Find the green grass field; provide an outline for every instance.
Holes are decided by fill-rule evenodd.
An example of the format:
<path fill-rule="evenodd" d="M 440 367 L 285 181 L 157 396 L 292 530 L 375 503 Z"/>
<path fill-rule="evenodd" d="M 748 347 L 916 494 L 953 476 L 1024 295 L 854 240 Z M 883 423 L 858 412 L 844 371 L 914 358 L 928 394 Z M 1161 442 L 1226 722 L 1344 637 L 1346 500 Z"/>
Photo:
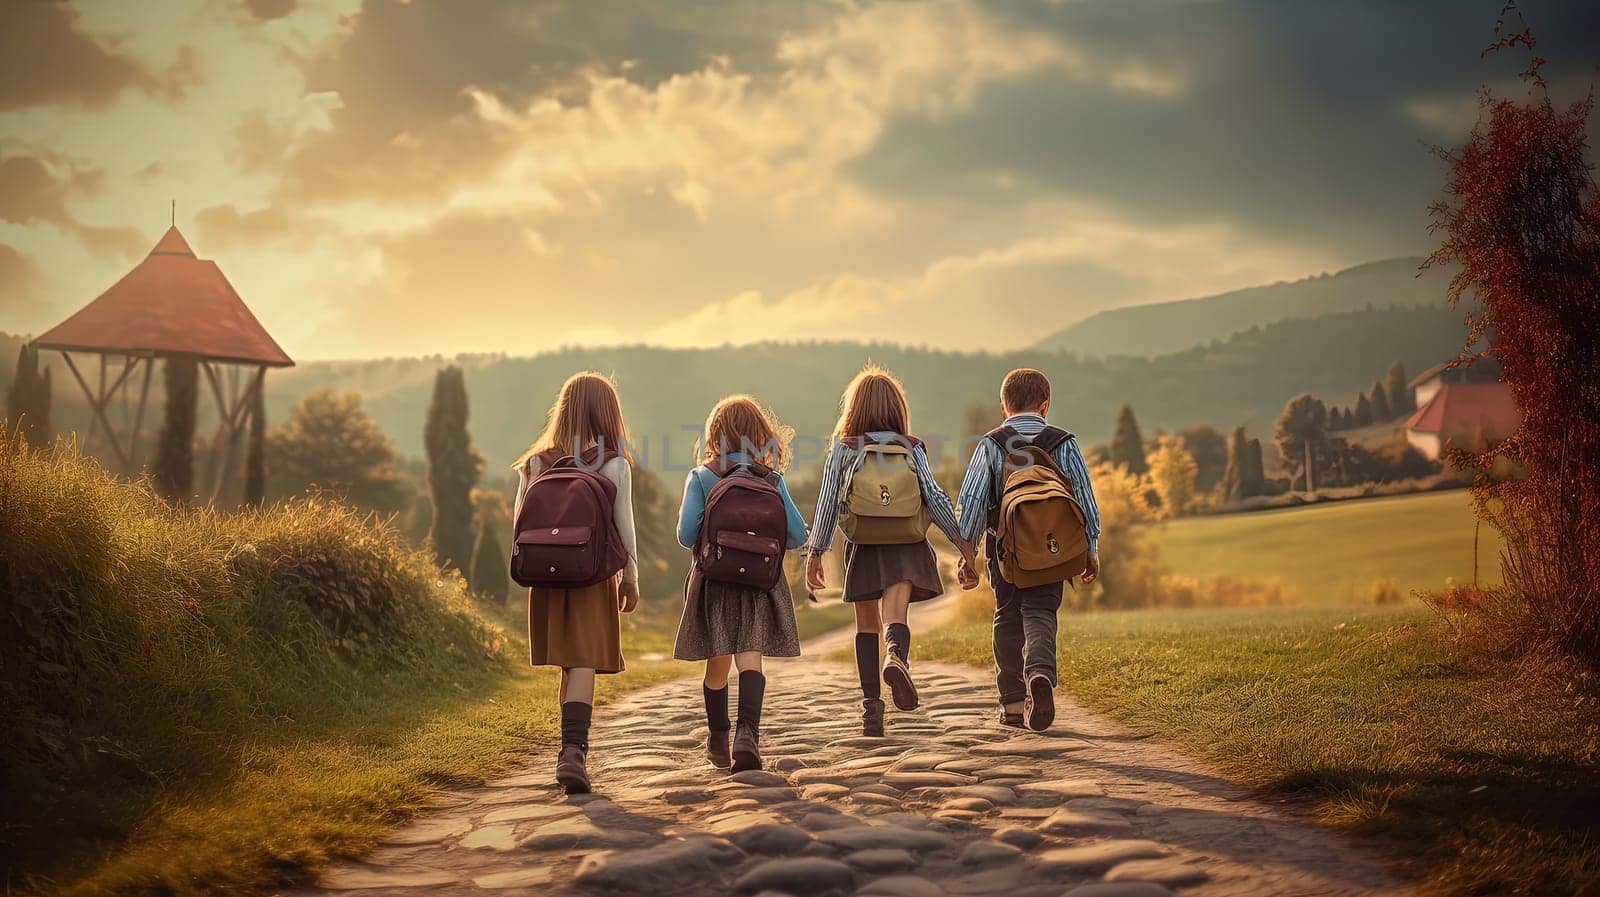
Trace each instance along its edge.
<path fill-rule="evenodd" d="M 1442 620 L 1415 609 L 1353 607 L 1152 611 L 1076 615 L 1063 619 L 1059 647 L 1062 689 L 1084 704 L 1156 735 L 1214 763 L 1223 773 L 1275 796 L 1301 802 L 1332 824 L 1372 837 L 1408 876 L 1426 883 L 1425 893 L 1454 895 L 1592 895 L 1600 892 L 1600 686 L 1593 675 L 1560 660 L 1498 659 L 1472 645 L 1458 644 Z M 992 662 L 988 626 L 978 622 L 919 635 L 918 654 L 986 666 Z"/>
<path fill-rule="evenodd" d="M 1443 587 L 1447 578 L 1470 583 L 1473 575 L 1474 519 L 1466 491 L 1443 492 L 1335 502 L 1298 508 L 1186 518 L 1149 528 L 1150 539 L 1160 553 L 1160 562 L 1176 574 L 1188 576 L 1222 576 L 1261 581 L 1277 578 L 1292 596 L 1312 604 L 1364 602 L 1374 582 L 1385 577 L 1394 579 L 1402 592 Z M 1500 543 L 1496 531 L 1485 525 L 1480 535 L 1478 562 L 1480 581 L 1486 585 L 1498 581 Z"/>

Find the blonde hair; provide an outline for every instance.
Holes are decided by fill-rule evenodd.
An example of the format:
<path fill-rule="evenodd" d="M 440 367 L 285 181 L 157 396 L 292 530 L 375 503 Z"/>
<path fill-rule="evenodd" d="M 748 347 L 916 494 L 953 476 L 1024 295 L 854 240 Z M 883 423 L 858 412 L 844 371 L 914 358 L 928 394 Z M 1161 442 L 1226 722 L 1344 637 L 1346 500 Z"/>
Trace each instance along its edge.
<path fill-rule="evenodd" d="M 710 463 L 723 454 L 745 451 L 773 470 L 781 473 L 789 467 L 794 429 L 779 422 L 772 412 L 750 395 L 734 394 L 723 398 L 712 408 L 706 420 L 701 453 L 703 463 Z"/>
<path fill-rule="evenodd" d="M 833 435 L 835 441 L 877 431 L 888 431 L 907 436 L 911 435 L 909 406 L 904 387 L 896 377 L 882 367 L 870 362 L 847 385 L 840 399 L 840 413 Z"/>
<path fill-rule="evenodd" d="M 528 449 L 521 455 L 513 466 L 515 470 L 525 469 L 534 456 L 554 451 L 564 454 L 582 450 L 592 443 L 601 443 L 607 450 L 619 452 L 631 461 L 632 456 L 627 443 L 628 436 L 615 386 L 605 375 L 590 370 L 572 375 L 565 381 L 548 413 L 544 429 Z"/>

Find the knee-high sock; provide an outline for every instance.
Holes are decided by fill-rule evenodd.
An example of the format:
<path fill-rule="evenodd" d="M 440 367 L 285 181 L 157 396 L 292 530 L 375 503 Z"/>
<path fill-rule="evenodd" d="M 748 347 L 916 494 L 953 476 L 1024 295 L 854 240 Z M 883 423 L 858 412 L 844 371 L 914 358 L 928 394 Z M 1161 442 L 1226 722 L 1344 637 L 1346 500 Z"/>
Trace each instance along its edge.
<path fill-rule="evenodd" d="M 870 699 L 881 699 L 881 678 L 879 652 L 879 636 L 875 633 L 857 633 L 855 641 L 855 655 L 859 679 L 864 697 Z"/>
<path fill-rule="evenodd" d="M 587 750 L 589 746 L 589 734 L 593 708 L 589 703 L 571 701 L 562 704 L 561 731 L 563 745 L 575 745 Z"/>
<path fill-rule="evenodd" d="M 911 642 L 911 632 L 908 625 L 904 623 L 889 623 L 886 628 L 886 640 L 890 650 L 902 660 L 908 662 Z"/>
<path fill-rule="evenodd" d="M 759 728 L 766 681 L 763 671 L 746 670 L 739 673 L 738 707 L 738 722 L 741 729 L 759 733 Z"/>
<path fill-rule="evenodd" d="M 727 686 L 715 690 L 703 684 L 703 693 L 708 729 L 714 732 L 727 732 L 731 727 L 729 712 L 729 695 Z"/>

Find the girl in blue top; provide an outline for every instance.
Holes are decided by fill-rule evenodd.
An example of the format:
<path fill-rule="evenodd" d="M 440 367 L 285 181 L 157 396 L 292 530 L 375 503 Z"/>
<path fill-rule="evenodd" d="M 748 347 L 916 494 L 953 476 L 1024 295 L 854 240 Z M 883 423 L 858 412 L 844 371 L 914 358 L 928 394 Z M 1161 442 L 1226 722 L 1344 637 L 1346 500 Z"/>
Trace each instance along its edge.
<path fill-rule="evenodd" d="M 709 733 L 707 745 L 708 757 L 717 768 L 760 768 L 759 723 L 765 688 L 762 656 L 795 657 L 801 653 L 792 597 L 786 578 L 781 577 L 772 589 L 764 591 L 706 578 L 697 564 L 691 564 L 682 616 L 674 650 L 675 659 L 706 662 L 703 691 Z M 782 498 L 786 516 L 787 548 L 794 549 L 807 543 L 807 527 L 781 477 L 789 462 L 793 429 L 781 425 L 753 397 L 736 394 L 720 400 L 707 417 L 701 463 L 687 474 L 678 527 L 678 541 L 692 552 L 700 535 L 707 499 L 720 477 L 711 466 L 757 462 L 771 472 L 766 476 Z M 736 664 L 739 671 L 738 728 L 730 748 L 728 690 L 729 669 Z"/>
<path fill-rule="evenodd" d="M 935 598 L 944 592 L 934 550 L 925 538 L 906 544 L 857 544 L 845 539 L 843 600 L 855 606 L 857 629 L 855 653 L 863 697 L 863 735 L 882 736 L 884 710 L 881 685 L 888 682 L 897 709 L 914 710 L 919 702 L 909 665 L 910 637 L 907 612 L 911 603 Z M 957 517 L 948 496 L 933 477 L 923 444 L 911 435 L 909 406 L 904 388 L 890 372 L 869 364 L 847 386 L 840 401 L 841 412 L 823 474 L 809 550 L 808 586 L 821 590 L 826 584 L 821 555 L 828 550 L 839 515 L 842 488 L 865 443 L 908 445 L 921 497 L 933 523 L 971 565 L 973 549 L 960 535 Z M 880 672 L 878 661 L 881 642 L 886 637 L 889 648 Z"/>

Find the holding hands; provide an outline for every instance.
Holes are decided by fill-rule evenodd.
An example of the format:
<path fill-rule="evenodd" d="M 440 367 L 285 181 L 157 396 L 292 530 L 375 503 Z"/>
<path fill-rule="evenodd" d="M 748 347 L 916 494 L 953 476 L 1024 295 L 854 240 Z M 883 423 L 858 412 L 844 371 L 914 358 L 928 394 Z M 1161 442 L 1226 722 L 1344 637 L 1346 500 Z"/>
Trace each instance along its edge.
<path fill-rule="evenodd" d="M 975 552 L 972 545 L 964 540 L 959 540 L 956 544 L 961 553 L 961 557 L 958 566 L 958 580 L 963 590 L 973 590 L 979 583 L 979 576 L 976 563 Z"/>

